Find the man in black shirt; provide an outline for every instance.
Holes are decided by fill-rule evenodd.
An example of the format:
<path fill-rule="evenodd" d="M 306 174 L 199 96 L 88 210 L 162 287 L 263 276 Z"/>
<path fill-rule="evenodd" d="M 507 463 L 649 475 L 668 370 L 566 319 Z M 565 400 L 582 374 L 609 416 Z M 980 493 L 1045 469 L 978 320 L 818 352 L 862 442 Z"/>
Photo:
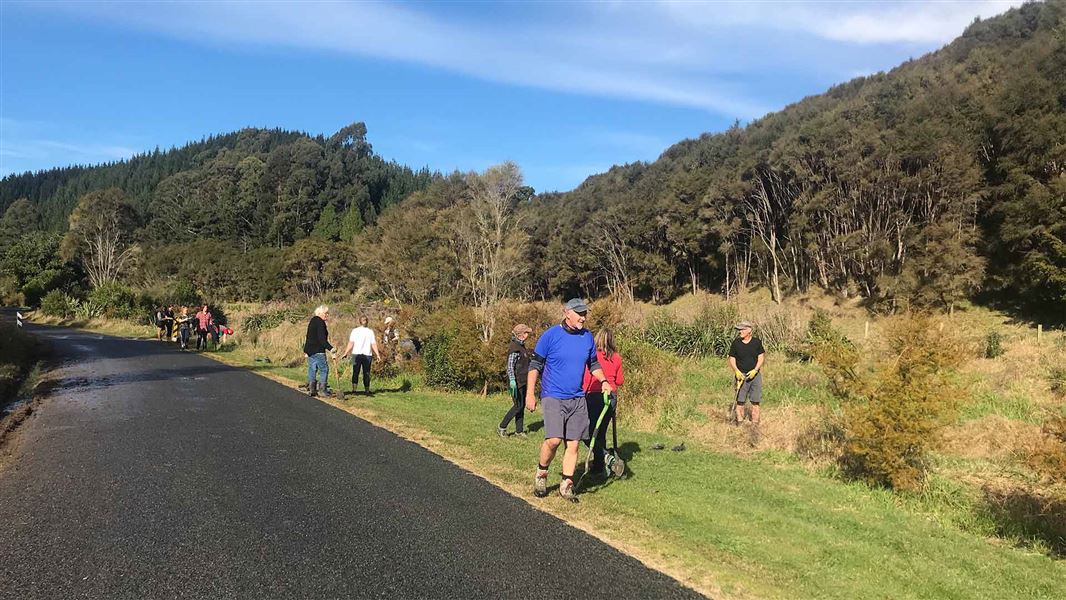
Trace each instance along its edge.
<path fill-rule="evenodd" d="M 314 315 L 309 321 L 304 349 L 308 365 L 308 388 L 311 396 L 317 396 L 319 388 L 325 394 L 329 394 L 327 385 L 329 369 L 326 354 L 327 350 L 336 359 L 336 353 L 329 341 L 328 331 L 326 322 L 329 318 L 329 307 L 321 305 L 314 310 Z M 316 372 L 320 381 L 316 383 Z"/>
<path fill-rule="evenodd" d="M 756 425 L 760 422 L 760 408 L 762 385 L 761 372 L 765 358 L 765 351 L 761 341 L 752 335 L 753 325 L 747 321 L 743 321 L 735 326 L 740 335 L 732 343 L 728 360 L 738 386 L 736 412 L 737 424 L 743 422 L 745 405 L 749 399 L 752 405 L 751 412 L 752 423 Z"/>

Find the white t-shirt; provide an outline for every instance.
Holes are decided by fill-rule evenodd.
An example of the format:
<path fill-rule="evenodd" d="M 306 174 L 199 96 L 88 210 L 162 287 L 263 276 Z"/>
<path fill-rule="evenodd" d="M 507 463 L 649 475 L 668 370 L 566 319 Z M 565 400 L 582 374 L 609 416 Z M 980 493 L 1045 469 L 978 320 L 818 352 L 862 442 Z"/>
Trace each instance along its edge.
<path fill-rule="evenodd" d="M 376 339 L 374 331 L 368 327 L 362 326 L 352 329 L 349 339 L 353 346 L 352 355 L 362 355 L 373 356 L 372 345 L 376 343 Z"/>

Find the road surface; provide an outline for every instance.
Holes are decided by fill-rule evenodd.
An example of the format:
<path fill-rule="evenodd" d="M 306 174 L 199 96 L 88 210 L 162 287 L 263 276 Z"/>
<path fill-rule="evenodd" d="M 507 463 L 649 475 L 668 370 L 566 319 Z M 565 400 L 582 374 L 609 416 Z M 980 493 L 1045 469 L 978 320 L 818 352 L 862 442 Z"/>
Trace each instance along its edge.
<path fill-rule="evenodd" d="M 697 593 L 415 445 L 355 417 L 264 378 L 158 342 L 127 340 L 58 328 L 30 327 L 51 341 L 61 362 L 57 387 L 20 430 L 0 472 L 0 598 L 26 600 L 40 598 L 695 598 Z"/>

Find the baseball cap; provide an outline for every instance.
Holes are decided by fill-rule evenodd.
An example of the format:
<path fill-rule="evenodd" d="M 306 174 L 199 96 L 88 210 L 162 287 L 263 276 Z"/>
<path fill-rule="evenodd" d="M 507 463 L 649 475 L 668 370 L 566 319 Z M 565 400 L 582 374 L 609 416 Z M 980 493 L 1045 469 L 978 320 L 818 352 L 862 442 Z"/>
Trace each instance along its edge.
<path fill-rule="evenodd" d="M 572 310 L 576 312 L 586 312 L 589 310 L 584 300 L 580 298 L 573 298 L 568 301 L 564 307 L 568 310 Z"/>
<path fill-rule="evenodd" d="M 742 321 L 735 326 L 735 330 L 748 329 L 752 329 L 754 328 L 752 323 L 748 321 Z"/>

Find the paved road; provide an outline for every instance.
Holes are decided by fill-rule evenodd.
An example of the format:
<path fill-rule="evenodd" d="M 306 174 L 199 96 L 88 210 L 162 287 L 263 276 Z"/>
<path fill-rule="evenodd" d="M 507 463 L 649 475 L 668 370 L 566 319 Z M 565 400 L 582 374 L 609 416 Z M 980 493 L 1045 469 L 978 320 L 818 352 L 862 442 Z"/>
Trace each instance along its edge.
<path fill-rule="evenodd" d="M 307 597 L 466 598 L 697 598 L 694 592 L 555 518 L 542 513 L 410 442 L 264 378 L 150 341 L 133 341 L 38 326 L 36 332 L 51 339 L 63 360 L 59 387 L 22 428 L 13 458 L 0 472 L 0 598 L 303 598 Z"/>

